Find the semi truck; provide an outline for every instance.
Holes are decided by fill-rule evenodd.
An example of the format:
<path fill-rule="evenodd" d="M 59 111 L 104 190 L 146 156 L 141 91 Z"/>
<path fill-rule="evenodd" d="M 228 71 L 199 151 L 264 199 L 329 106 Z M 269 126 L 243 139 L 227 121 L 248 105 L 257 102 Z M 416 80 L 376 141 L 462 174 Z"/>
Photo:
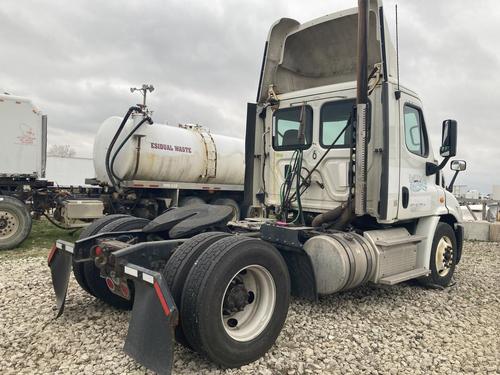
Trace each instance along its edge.
<path fill-rule="evenodd" d="M 93 187 L 61 187 L 44 178 L 47 158 L 47 115 L 43 114 L 33 103 L 31 99 L 3 91 L 0 95 L 0 121 L 2 129 L 2 135 L 0 142 L 2 161 L 0 165 L 0 250 L 14 248 L 24 241 L 31 231 L 32 221 L 50 213 L 49 219 L 58 225 L 74 228 L 88 224 L 93 220 L 102 216 L 102 203 L 92 198 L 99 192 Z M 86 213 L 80 213 L 78 218 L 72 218 L 71 213 L 71 208 L 74 202 L 87 205 Z"/>
<path fill-rule="evenodd" d="M 174 341 L 199 353 L 222 367 L 238 367 L 258 359 L 272 347 L 285 322 L 291 295 L 312 300 L 364 284 L 392 285 L 415 279 L 425 286 L 447 287 L 461 258 L 463 239 L 462 217 L 458 202 L 444 185 L 439 171 L 457 154 L 457 122 L 451 119 L 443 121 L 439 162 L 430 140 L 422 103 L 417 94 L 399 82 L 395 49 L 390 39 L 381 0 L 359 0 L 357 8 L 341 11 L 302 24 L 284 17 L 272 25 L 266 41 L 256 103 L 247 104 L 245 151 L 246 159 L 244 201 L 248 218 L 230 222 L 231 213 L 229 207 L 209 205 L 172 209 L 151 221 L 130 217 L 108 217 L 89 226 L 86 235 L 74 243 L 57 240 L 48 256 L 57 306 L 57 317 L 63 313 L 71 268 L 81 286 L 96 297 L 116 307 L 132 309 L 124 351 L 147 368 L 162 374 L 171 373 Z M 457 172 L 465 168 L 465 161 L 453 160 L 450 167 Z"/>
<path fill-rule="evenodd" d="M 233 212 L 233 219 L 240 219 L 240 205 L 243 199 L 244 157 L 244 143 L 241 139 L 211 133 L 207 128 L 194 124 L 184 124 L 177 127 L 156 123 L 151 118 L 151 112 L 146 105 L 146 93 L 152 90 L 152 85 L 143 85 L 138 91 L 143 93 L 143 102 L 128 111 L 125 119 L 117 116 L 110 117 L 101 124 L 94 141 L 93 162 L 96 175 L 83 181 L 80 185 L 61 186 L 45 178 L 47 155 L 47 117 L 27 98 L 4 93 L 0 97 L 0 118 L 3 134 L 0 140 L 3 160 L 0 166 L 0 250 L 15 248 L 26 239 L 30 232 L 33 218 L 45 216 L 56 225 L 69 229 L 84 227 L 107 214 L 118 215 L 128 214 L 152 220 L 164 211 L 177 205 L 190 206 L 207 203 L 229 205 Z M 141 122 L 149 125 L 135 128 Z"/>

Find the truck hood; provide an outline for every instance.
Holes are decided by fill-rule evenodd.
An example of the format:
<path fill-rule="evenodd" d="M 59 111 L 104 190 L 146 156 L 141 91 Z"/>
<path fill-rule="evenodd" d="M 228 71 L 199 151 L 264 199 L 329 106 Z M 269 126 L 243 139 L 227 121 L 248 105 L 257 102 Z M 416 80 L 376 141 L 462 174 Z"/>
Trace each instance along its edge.
<path fill-rule="evenodd" d="M 339 83 L 356 81 L 357 31 L 357 7 L 325 16 L 302 24 L 295 20 L 287 18 L 283 18 L 274 23 L 269 32 L 266 45 L 257 101 L 262 102 L 268 98 L 269 86 L 274 85 L 274 91 L 278 94 Z M 387 75 L 391 77 L 396 77 L 396 53 L 389 35 L 380 0 L 371 0 L 369 10 L 368 70 L 372 70 L 375 64 L 383 62 L 383 51 L 385 47 Z"/>

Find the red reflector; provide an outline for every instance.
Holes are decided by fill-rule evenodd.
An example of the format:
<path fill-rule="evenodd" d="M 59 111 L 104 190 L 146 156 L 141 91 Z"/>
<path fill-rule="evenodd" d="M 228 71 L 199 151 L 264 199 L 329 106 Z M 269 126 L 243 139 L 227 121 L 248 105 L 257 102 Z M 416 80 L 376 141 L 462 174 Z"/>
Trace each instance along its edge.
<path fill-rule="evenodd" d="M 120 284 L 120 288 L 122 295 L 126 298 L 130 297 L 129 296 L 129 290 L 128 286 L 124 283 L 123 282 Z"/>
<path fill-rule="evenodd" d="M 103 251 L 101 247 L 97 246 L 94 248 L 94 252 L 96 256 L 101 256 L 103 253 Z"/>
<path fill-rule="evenodd" d="M 158 284 L 155 280 L 154 282 L 154 287 L 157 295 L 159 299 L 162 306 L 164 312 L 166 316 L 169 316 L 170 314 L 170 309 L 168 306 L 168 305 Z"/>
<path fill-rule="evenodd" d="M 112 279 L 108 277 L 105 280 L 107 285 L 110 290 L 114 290 L 115 289 L 115 285 Z"/>
<path fill-rule="evenodd" d="M 50 267 L 50 264 L 57 250 L 57 247 L 55 242 L 54 244 L 53 244 L 48 256 L 48 264 Z"/>

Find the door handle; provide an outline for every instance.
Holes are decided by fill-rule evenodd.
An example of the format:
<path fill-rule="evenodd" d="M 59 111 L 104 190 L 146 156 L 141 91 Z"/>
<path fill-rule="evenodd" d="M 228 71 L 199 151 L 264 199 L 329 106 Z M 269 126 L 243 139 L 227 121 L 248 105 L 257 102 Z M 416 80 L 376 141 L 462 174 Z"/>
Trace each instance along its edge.
<path fill-rule="evenodd" d="M 407 187 L 403 187 L 402 190 L 402 204 L 403 208 L 407 208 L 408 207 L 409 199 L 409 191 Z"/>

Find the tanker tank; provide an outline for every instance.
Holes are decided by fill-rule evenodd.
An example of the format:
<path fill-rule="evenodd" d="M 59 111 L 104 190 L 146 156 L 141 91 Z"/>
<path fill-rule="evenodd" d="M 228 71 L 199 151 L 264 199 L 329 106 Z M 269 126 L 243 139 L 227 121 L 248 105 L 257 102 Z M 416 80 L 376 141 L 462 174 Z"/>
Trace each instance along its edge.
<path fill-rule="evenodd" d="M 169 182 L 200 183 L 208 183 L 234 185 L 242 185 L 244 180 L 244 141 L 237 138 L 209 133 L 208 129 L 195 125 L 179 125 L 178 127 L 155 123 L 151 125 L 143 124 L 118 153 L 113 167 L 115 175 L 122 180 L 135 180 Z M 121 122 L 121 117 L 113 116 L 104 121 L 98 131 L 95 138 L 93 155 L 96 178 L 101 182 L 110 183 L 106 170 L 105 162 L 107 149 Z M 122 141 L 137 123 L 143 118 L 139 116 L 133 116 L 128 120 L 115 145 L 111 154 L 113 155 Z"/>

